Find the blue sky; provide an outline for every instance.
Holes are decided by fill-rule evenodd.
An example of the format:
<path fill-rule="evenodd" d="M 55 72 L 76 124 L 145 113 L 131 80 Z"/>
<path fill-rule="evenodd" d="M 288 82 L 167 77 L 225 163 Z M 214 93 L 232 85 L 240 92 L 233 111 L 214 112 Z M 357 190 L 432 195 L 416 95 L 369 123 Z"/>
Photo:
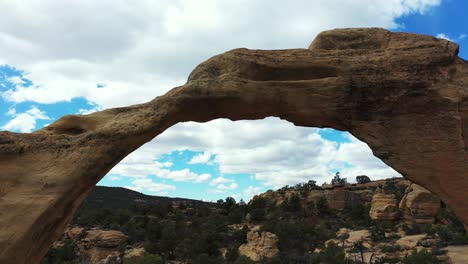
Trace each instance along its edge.
<path fill-rule="evenodd" d="M 427 34 L 449 39 L 460 44 L 460 57 L 468 59 L 468 22 L 464 11 L 468 10 L 468 3 L 462 0 L 354 1 L 310 1 L 306 0 L 288 1 L 271 7 L 266 0 L 250 1 L 171 1 L 141 1 L 130 8 L 122 1 L 69 1 L 65 4 L 60 1 L 45 0 L 41 3 L 10 1 L 0 4 L 0 9 L 5 11 L 0 20 L 0 129 L 18 132 L 29 132 L 42 128 L 66 114 L 84 114 L 107 108 L 145 102 L 183 83 L 191 70 L 199 63 L 214 55 L 233 48 L 242 47 L 268 49 L 307 47 L 316 34 L 324 30 L 340 27 L 384 27 L 392 30 Z M 347 133 L 329 129 L 305 128 L 274 118 L 255 121 L 241 121 L 217 120 L 202 124 L 190 122 L 176 125 L 126 158 L 101 181 L 99 185 L 128 187 L 148 194 L 211 200 L 232 196 L 249 200 L 255 193 L 313 179 L 320 183 L 328 181 L 337 170 L 352 180 L 356 175 L 365 174 L 375 179 L 399 175 L 373 156 L 368 146 Z M 203 16 L 196 10 L 204 10 Z"/>

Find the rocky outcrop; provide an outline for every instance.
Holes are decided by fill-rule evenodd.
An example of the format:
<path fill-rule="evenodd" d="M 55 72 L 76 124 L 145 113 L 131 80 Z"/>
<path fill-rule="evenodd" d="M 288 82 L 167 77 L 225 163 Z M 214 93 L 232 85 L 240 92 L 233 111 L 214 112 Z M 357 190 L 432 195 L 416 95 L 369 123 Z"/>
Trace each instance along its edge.
<path fill-rule="evenodd" d="M 371 219 L 379 221 L 392 221 L 398 219 L 399 213 L 397 202 L 395 195 L 391 194 L 376 193 L 373 197 L 369 214 L 370 214 Z"/>
<path fill-rule="evenodd" d="M 258 227 L 257 227 L 250 230 L 247 234 L 247 244 L 242 244 L 239 248 L 239 254 L 247 257 L 255 261 L 259 261 L 265 258 L 273 258 L 279 254 L 279 250 L 277 246 L 278 242 L 278 238 L 275 234 L 268 232 L 260 232 Z"/>
<path fill-rule="evenodd" d="M 324 192 L 329 208 L 339 210 L 343 210 L 346 206 L 347 203 L 353 202 L 354 199 L 355 201 L 355 196 L 352 192 L 348 191 L 342 186 L 340 187 L 332 188 Z"/>
<path fill-rule="evenodd" d="M 83 116 L 66 116 L 41 130 L 25 134 L 0 132 L 0 226 L 9 228 L 0 229 L 0 263 L 37 263 L 63 231 L 81 202 L 97 182 L 114 166 L 127 155 L 178 122 L 191 121 L 204 122 L 219 118 L 228 118 L 232 120 L 259 119 L 269 116 L 276 116 L 301 126 L 334 128 L 348 131 L 368 144 L 376 156 L 411 180 L 434 192 L 452 208 L 464 222 L 468 223 L 467 191 L 468 156 L 466 151 L 468 122 L 468 63 L 458 57 L 458 44 L 428 36 L 403 33 L 394 33 L 381 29 L 339 29 L 320 33 L 308 49 L 273 50 L 275 51 L 238 49 L 216 56 L 201 64 L 190 74 L 187 83 L 145 104 L 107 110 Z"/>
<path fill-rule="evenodd" d="M 65 232 L 68 238 L 76 240 L 81 238 L 85 233 L 85 231 L 86 229 L 82 227 L 72 227 L 66 232 Z"/>
<path fill-rule="evenodd" d="M 102 230 L 92 230 L 87 232 L 86 236 L 79 242 L 78 246 L 81 253 L 85 258 L 89 259 L 91 264 L 107 264 L 120 263 L 128 238 L 122 232 L 113 230 L 104 231 Z"/>
<path fill-rule="evenodd" d="M 142 247 L 138 247 L 134 248 L 126 249 L 123 258 L 123 263 L 125 263 L 129 261 L 135 262 L 140 261 L 145 257 L 146 252 L 144 248 Z"/>
<path fill-rule="evenodd" d="M 405 192 L 405 195 L 400 202 L 399 207 L 402 213 L 404 220 L 408 223 L 413 224 L 418 224 L 433 223 L 437 214 L 441 207 L 441 203 L 438 197 L 426 189 L 416 184 L 411 184 Z"/>
<path fill-rule="evenodd" d="M 409 249 L 409 250 L 413 249 L 417 247 L 421 241 L 427 238 L 427 235 L 425 234 L 417 234 L 419 235 L 415 235 L 405 236 L 396 241 L 396 245 L 397 245 L 402 249 Z"/>

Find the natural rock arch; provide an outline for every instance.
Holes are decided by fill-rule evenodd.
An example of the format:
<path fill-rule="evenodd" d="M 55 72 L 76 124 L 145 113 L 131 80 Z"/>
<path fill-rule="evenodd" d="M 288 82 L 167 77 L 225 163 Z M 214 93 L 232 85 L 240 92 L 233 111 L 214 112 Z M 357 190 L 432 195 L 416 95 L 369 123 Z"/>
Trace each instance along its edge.
<path fill-rule="evenodd" d="M 214 57 L 198 66 L 191 74 L 187 83 L 145 104 L 107 110 L 84 116 L 66 116 L 47 127 L 27 135 L 0 131 L 0 263 L 37 263 L 46 252 L 53 241 L 58 238 L 85 196 L 104 175 L 124 157 L 174 124 L 184 121 L 205 122 L 216 118 L 243 119 L 258 119 L 270 116 L 276 116 L 302 126 L 327 127 L 348 131 L 369 145 L 375 155 L 409 179 L 436 193 L 456 212 L 464 222 L 468 224 L 468 182 L 467 177 L 466 130 L 468 122 L 468 63 L 458 57 L 458 46 L 454 43 L 433 37 L 404 33 L 394 33 L 381 29 L 340 29 L 321 33 L 307 49 L 275 50 L 271 51 L 236 49 Z"/>

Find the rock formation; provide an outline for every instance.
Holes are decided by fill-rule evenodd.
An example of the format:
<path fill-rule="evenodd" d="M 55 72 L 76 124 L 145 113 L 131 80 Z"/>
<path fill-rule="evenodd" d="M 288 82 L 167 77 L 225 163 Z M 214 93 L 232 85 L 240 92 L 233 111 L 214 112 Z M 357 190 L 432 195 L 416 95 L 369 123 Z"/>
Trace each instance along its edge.
<path fill-rule="evenodd" d="M 339 210 L 343 210 L 345 207 L 347 202 L 351 202 L 353 199 L 352 195 L 353 193 L 348 191 L 342 186 L 334 188 L 325 191 L 325 197 L 327 201 L 329 208 Z"/>
<path fill-rule="evenodd" d="M 255 261 L 260 261 L 265 258 L 273 258 L 279 254 L 279 250 L 277 246 L 279 240 L 277 236 L 269 232 L 260 232 L 258 226 L 251 229 L 247 234 L 247 244 L 242 244 L 239 248 L 239 254 L 247 257 Z"/>
<path fill-rule="evenodd" d="M 131 261 L 135 262 L 140 261 L 143 259 L 146 253 L 145 249 L 142 247 L 138 247 L 136 248 L 131 248 L 126 250 L 122 259 L 123 261 L 123 263 Z"/>
<path fill-rule="evenodd" d="M 405 195 L 400 202 L 399 208 L 402 212 L 403 217 L 407 223 L 422 224 L 429 223 L 433 223 L 435 219 L 434 218 L 437 214 L 441 206 L 439 198 L 429 191 L 422 187 L 416 184 L 411 184 L 405 192 Z"/>
<path fill-rule="evenodd" d="M 468 120 L 468 63 L 457 56 L 458 45 L 443 39 L 406 33 L 394 33 L 381 29 L 339 29 L 320 33 L 308 49 L 266 50 L 236 49 L 214 57 L 196 67 L 189 77 L 187 83 L 145 104 L 107 110 L 83 116 L 69 115 L 40 130 L 25 134 L 0 132 L 0 263 L 38 263 L 49 247 L 61 234 L 81 202 L 96 183 L 125 156 L 178 122 L 189 121 L 205 122 L 217 118 L 228 118 L 232 120 L 259 119 L 269 116 L 280 117 L 300 126 L 325 127 L 348 131 L 369 145 L 375 155 L 409 179 L 437 194 L 464 222 L 468 224 L 467 188 L 468 157 L 466 153 Z"/>
<path fill-rule="evenodd" d="M 427 235 L 425 234 L 417 234 L 419 235 L 415 235 L 405 236 L 396 241 L 396 245 L 403 249 L 412 249 L 416 247 L 419 243 L 427 237 Z"/>
<path fill-rule="evenodd" d="M 127 238 L 122 232 L 113 230 L 104 231 L 102 230 L 94 230 L 90 231 L 87 231 L 85 238 L 82 239 L 78 245 L 81 253 L 86 256 L 89 260 L 91 264 L 103 264 L 118 263 L 115 261 L 120 261 L 120 258 L 126 246 Z"/>
<path fill-rule="evenodd" d="M 391 194 L 376 193 L 373 197 L 371 204 L 370 215 L 371 219 L 381 221 L 392 221 L 398 219 L 399 213 L 397 202 L 395 195 Z"/>

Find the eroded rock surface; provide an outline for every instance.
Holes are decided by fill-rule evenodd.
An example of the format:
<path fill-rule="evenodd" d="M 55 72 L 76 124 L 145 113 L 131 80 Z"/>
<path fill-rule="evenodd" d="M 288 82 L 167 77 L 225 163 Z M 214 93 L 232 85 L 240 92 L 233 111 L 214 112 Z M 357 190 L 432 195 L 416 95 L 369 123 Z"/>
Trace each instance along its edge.
<path fill-rule="evenodd" d="M 396 245 L 403 249 L 412 249 L 419 245 L 419 243 L 427 237 L 427 235 L 425 234 L 420 234 L 416 235 L 412 235 L 403 237 L 396 241 Z"/>
<path fill-rule="evenodd" d="M 379 221 L 392 221 L 398 219 L 399 213 L 398 207 L 398 203 L 394 194 L 375 193 L 372 199 L 370 212 L 369 212 L 371 219 Z"/>
<path fill-rule="evenodd" d="M 260 261 L 265 258 L 273 258 L 279 254 L 279 250 L 277 245 L 279 240 L 275 234 L 268 232 L 260 232 L 258 227 L 251 229 L 247 234 L 247 244 L 242 244 L 239 248 L 239 254 L 247 257 L 255 261 Z"/>
<path fill-rule="evenodd" d="M 404 218 L 407 223 L 413 224 L 418 224 L 433 223 L 437 214 L 441 207 L 440 201 L 438 197 L 426 189 L 416 184 L 411 184 L 405 192 L 405 195 L 401 201 L 399 206 Z"/>
<path fill-rule="evenodd" d="M 87 257 L 92 264 L 108 264 L 120 262 L 120 259 L 123 254 L 128 238 L 122 232 L 113 230 L 92 230 L 86 232 L 86 236 L 79 243 L 79 248 L 81 253 Z"/>
<path fill-rule="evenodd" d="M 187 83 L 145 104 L 107 110 L 83 116 L 66 116 L 45 128 L 28 134 L 0 132 L 0 263 L 38 263 L 49 247 L 62 233 L 81 202 L 96 183 L 125 156 L 178 122 L 189 121 L 205 122 L 216 118 L 243 119 L 259 119 L 269 116 L 280 117 L 301 126 L 334 128 L 348 131 L 361 140 L 369 144 L 375 155 L 409 179 L 435 193 L 454 210 L 464 222 L 468 224 L 468 183 L 467 179 L 468 167 L 466 151 L 468 120 L 468 63 L 458 57 L 458 44 L 428 36 L 403 33 L 393 33 L 386 30 L 374 29 L 339 29 L 320 33 L 308 49 L 273 50 L 275 51 L 238 49 L 216 56 L 201 64 L 190 74 Z"/>

